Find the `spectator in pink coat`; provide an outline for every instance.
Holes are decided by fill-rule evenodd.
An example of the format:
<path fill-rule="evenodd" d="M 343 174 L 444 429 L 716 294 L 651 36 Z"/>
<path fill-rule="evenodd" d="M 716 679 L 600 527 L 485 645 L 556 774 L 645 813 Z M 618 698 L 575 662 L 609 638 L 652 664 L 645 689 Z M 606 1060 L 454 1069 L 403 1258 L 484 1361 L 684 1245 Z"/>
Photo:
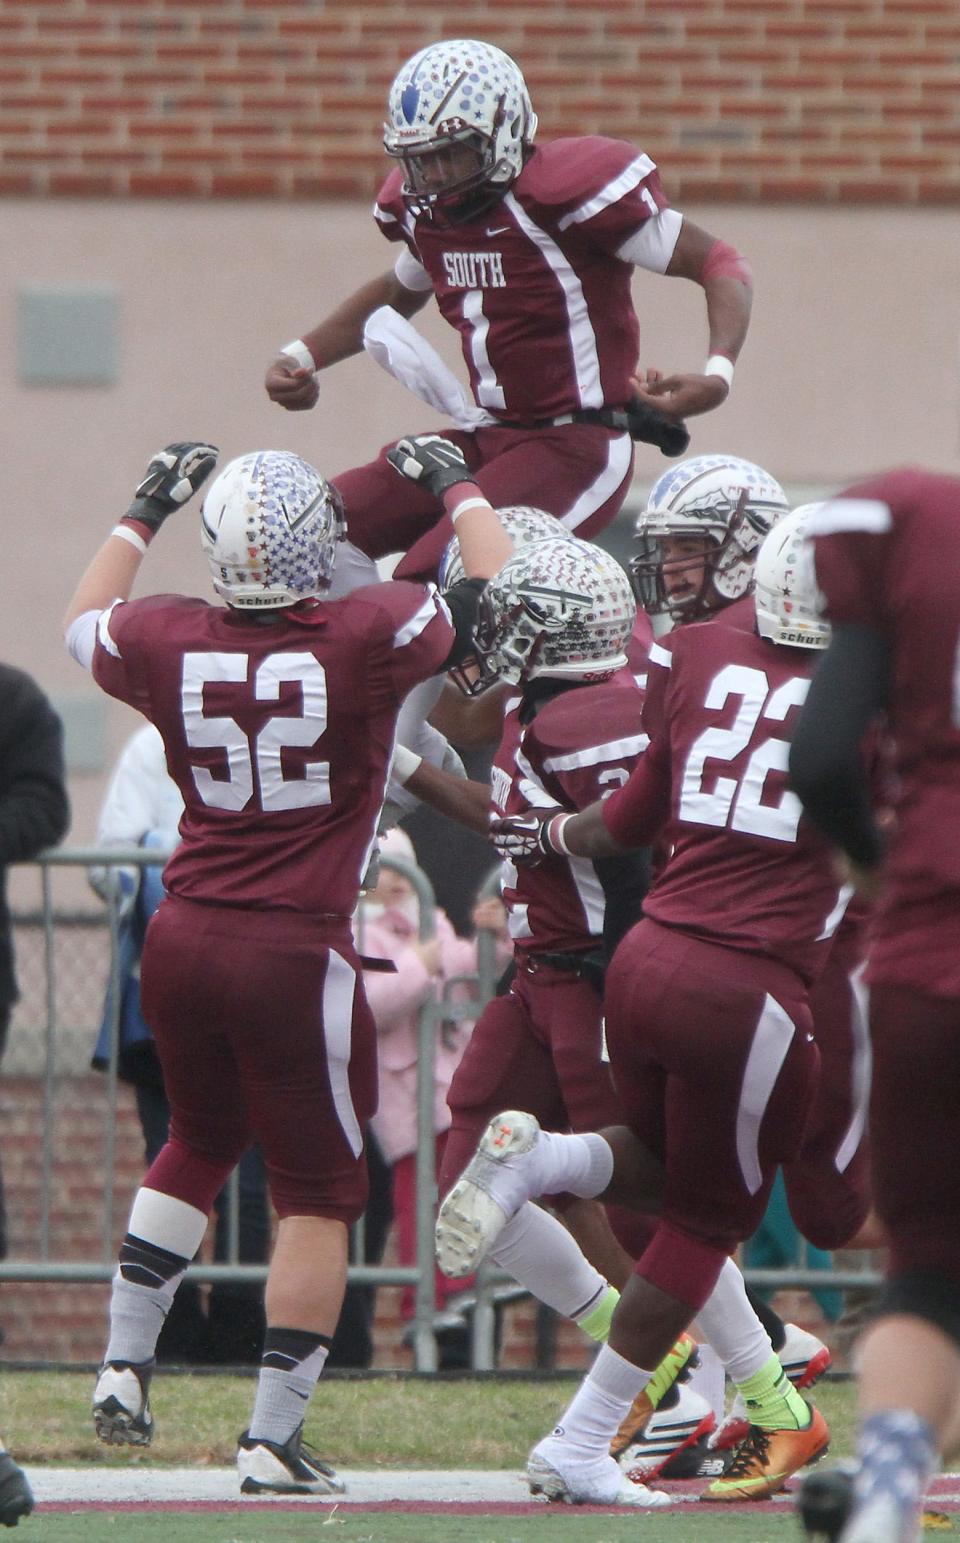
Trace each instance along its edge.
<path fill-rule="evenodd" d="M 376 888 L 367 895 L 358 941 L 363 955 L 393 960 L 397 973 L 364 972 L 364 986 L 378 1031 L 379 1071 L 379 1107 L 371 1125 L 392 1171 L 394 1220 L 399 1263 L 414 1264 L 416 1255 L 416 1175 L 418 1026 L 420 1009 L 431 996 L 443 994 L 445 982 L 455 976 L 476 974 L 477 942 L 458 937 L 444 912 L 435 911 L 435 937 L 422 942 L 419 937 L 419 904 L 412 886 L 404 877 L 384 866 Z M 434 1127 L 438 1170 L 451 1120 L 446 1095 L 472 1030 L 471 1021 L 439 1022 L 435 1045 Z M 397 827 L 381 838 L 381 853 L 416 865 L 416 855 L 408 835 Z M 437 1269 L 435 1283 L 438 1328 L 443 1328 L 448 1298 L 469 1288 L 471 1282 L 449 1280 Z M 404 1290 L 400 1312 L 405 1319 L 414 1316 L 413 1288 Z M 478 904 L 480 926 L 496 921 L 489 901 Z M 454 1000 L 466 1000 L 470 994 L 468 985 L 452 988 Z"/>

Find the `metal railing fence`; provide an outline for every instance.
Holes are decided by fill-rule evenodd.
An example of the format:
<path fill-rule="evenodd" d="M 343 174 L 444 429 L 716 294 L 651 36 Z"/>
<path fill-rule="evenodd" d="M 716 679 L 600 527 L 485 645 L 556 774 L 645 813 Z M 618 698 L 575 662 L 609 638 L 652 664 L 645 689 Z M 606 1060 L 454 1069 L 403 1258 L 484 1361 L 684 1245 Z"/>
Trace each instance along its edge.
<path fill-rule="evenodd" d="M 139 868 L 155 865 L 167 855 L 153 848 L 55 848 L 31 864 L 39 874 L 41 902 L 37 911 L 14 910 L 13 918 L 23 999 L 15 1011 L 11 1041 L 3 1067 L 5 1085 L 18 1076 L 39 1076 L 42 1086 L 40 1207 L 32 1254 L 0 1260 L 0 1281 L 81 1283 L 110 1281 L 115 1269 L 117 1224 L 115 1198 L 120 994 L 118 889 L 95 909 L 56 909 L 53 896 L 54 876 L 59 870 Z M 438 1357 L 434 1326 L 434 1220 L 436 1200 L 434 1106 L 434 1046 L 442 1023 L 475 1019 L 493 994 L 497 980 L 496 941 L 492 932 L 479 932 L 477 975 L 455 977 L 424 1003 L 419 1013 L 417 1201 L 417 1252 L 414 1266 L 353 1264 L 348 1269 L 349 1285 L 414 1286 L 413 1357 L 417 1372 L 437 1371 Z M 90 1258 L 57 1260 L 53 1255 L 51 1217 L 55 1203 L 56 1089 L 65 1071 L 87 1070 L 110 983 L 112 1006 L 103 1134 L 102 1195 L 98 1236 L 90 1239 Z M 874 1289 L 882 1277 L 870 1268 L 810 1269 L 803 1264 L 801 1239 L 796 1262 L 782 1268 L 746 1270 L 747 1281 L 760 1288 Z M 495 1368 L 495 1290 L 510 1277 L 484 1266 L 478 1276 L 472 1322 L 471 1364 L 476 1371 Z M 236 1174 L 226 1263 L 194 1262 L 190 1274 L 198 1283 L 265 1281 L 267 1265 L 238 1262 Z M 420 904 L 419 935 L 424 942 L 435 936 L 435 903 L 431 882 L 421 869 L 398 859 L 382 857 L 382 864 L 409 879 Z M 481 895 L 499 892 L 496 867 L 482 888 Z M 357 1256 L 363 1258 L 363 1222 L 358 1223 Z M 455 1000 L 456 988 L 467 986 L 470 996 Z"/>

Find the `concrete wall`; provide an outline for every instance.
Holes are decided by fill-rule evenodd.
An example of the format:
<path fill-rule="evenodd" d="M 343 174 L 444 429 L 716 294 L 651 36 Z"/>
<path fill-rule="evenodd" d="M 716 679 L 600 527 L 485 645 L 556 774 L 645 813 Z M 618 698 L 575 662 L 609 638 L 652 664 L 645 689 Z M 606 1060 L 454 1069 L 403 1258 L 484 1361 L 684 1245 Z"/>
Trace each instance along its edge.
<path fill-rule="evenodd" d="M 263 445 L 296 449 L 331 474 L 368 458 L 384 440 L 435 424 L 434 415 L 364 357 L 346 362 L 325 378 L 319 408 L 292 415 L 269 403 L 262 389 L 263 369 L 277 348 L 393 259 L 363 206 L 340 203 L 220 202 L 7 200 L 0 260 L 0 350 L 4 406 L 2 432 L 6 572 L 0 616 L 0 656 L 30 669 L 48 690 L 103 717 L 103 762 L 108 765 L 136 720 L 129 710 L 105 701 L 60 648 L 59 619 L 80 571 L 125 504 L 140 471 L 155 448 L 172 439 L 209 436 L 227 457 Z M 737 452 L 764 463 L 798 494 L 908 459 L 960 472 L 960 247 L 955 216 L 945 210 L 798 210 L 702 205 L 685 211 L 750 254 L 757 279 L 752 332 L 728 404 L 693 424 L 696 450 Z M 119 300 L 116 384 L 96 387 L 27 386 L 18 377 L 18 296 L 34 286 L 113 287 Z M 635 282 L 643 330 L 642 360 L 668 368 L 697 368 L 705 352 L 702 301 L 698 287 L 642 273 Z M 205 593 L 193 507 L 166 528 L 144 567 L 141 592 L 174 588 Z M 96 769 L 74 776 L 74 842 L 90 840 L 104 777 Z M 462 377 L 456 339 L 431 306 L 418 323 Z M 652 450 L 640 449 L 637 488 L 645 487 L 665 464 Z"/>

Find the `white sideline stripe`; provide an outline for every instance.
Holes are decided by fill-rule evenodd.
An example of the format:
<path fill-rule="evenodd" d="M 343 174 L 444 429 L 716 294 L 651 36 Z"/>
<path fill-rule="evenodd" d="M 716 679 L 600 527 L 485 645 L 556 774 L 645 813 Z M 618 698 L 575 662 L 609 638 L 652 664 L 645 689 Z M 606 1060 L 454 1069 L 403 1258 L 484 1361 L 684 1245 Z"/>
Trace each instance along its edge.
<path fill-rule="evenodd" d="M 252 1508 L 273 1505 L 274 1499 L 240 1498 L 236 1468 L 169 1468 L 163 1469 L 113 1468 L 97 1465 L 82 1469 L 24 1465 L 38 1503 L 94 1502 L 100 1505 L 141 1501 L 145 1503 L 205 1501 Z M 346 1495 L 277 1497 L 283 1504 L 326 1505 L 332 1510 L 339 1503 L 368 1503 L 387 1500 L 421 1501 L 532 1502 L 524 1477 L 518 1471 L 478 1470 L 337 1470 L 347 1487 Z M 942 1474 L 928 1493 L 929 1506 L 960 1505 L 960 1488 L 940 1489 L 935 1486 L 960 1482 L 960 1473 Z M 671 1488 L 677 1509 L 683 1508 L 685 1500 L 697 1503 L 696 1495 Z M 796 1488 L 771 1498 L 778 1504 L 793 1506 Z"/>
<path fill-rule="evenodd" d="M 236 1467 L 211 1469 L 177 1468 L 143 1470 L 99 1467 L 65 1469 L 25 1465 L 37 1502 L 95 1502 L 101 1505 L 134 1501 L 149 1503 L 180 1501 L 222 1502 L 233 1507 L 270 1506 L 278 1498 L 284 1503 L 326 1504 L 333 1508 L 340 1502 L 419 1501 L 533 1502 L 524 1478 L 519 1471 L 443 1471 L 337 1470 L 347 1485 L 347 1495 L 266 1497 L 262 1499 L 240 1497 Z"/>

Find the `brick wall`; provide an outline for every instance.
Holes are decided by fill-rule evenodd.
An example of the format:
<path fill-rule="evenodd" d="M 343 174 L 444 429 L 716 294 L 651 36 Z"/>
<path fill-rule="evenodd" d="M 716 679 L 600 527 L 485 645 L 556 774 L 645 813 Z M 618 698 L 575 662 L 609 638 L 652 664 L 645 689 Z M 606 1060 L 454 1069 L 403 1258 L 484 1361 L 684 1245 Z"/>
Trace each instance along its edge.
<path fill-rule="evenodd" d="M 534 96 L 544 135 L 597 131 L 634 140 L 663 165 L 673 200 L 949 203 L 960 201 L 960 7 L 955 0 L 543 0 L 472 0 L 413 11 L 399 0 L 7 0 L 0 12 L 0 193 L 30 195 L 314 198 L 371 196 L 385 165 L 379 139 L 386 87 L 404 56 L 441 35 L 476 35 L 503 46 L 521 61 Z"/>
<path fill-rule="evenodd" d="M 50 1222 L 50 1257 L 60 1263 L 71 1261 L 95 1262 L 101 1257 L 104 1159 L 107 1106 L 105 1078 L 95 1075 L 58 1080 L 53 1099 L 53 1171 Z M 106 1284 L 4 1283 L 0 1289 L 0 1326 L 4 1332 L 3 1360 L 94 1363 L 103 1351 L 109 1288 Z M 0 1139 L 9 1224 L 11 1258 L 38 1258 L 43 1165 L 43 1084 L 38 1078 L 5 1078 L 0 1093 Z M 142 1138 L 130 1090 L 119 1088 L 111 1261 L 124 1231 L 130 1200 L 143 1172 Z M 402 1344 L 401 1287 L 384 1287 L 378 1291 L 374 1365 L 379 1368 L 410 1368 L 413 1364 L 411 1349 Z M 531 1369 L 536 1365 L 536 1310 L 529 1300 L 506 1309 L 501 1363 L 506 1367 Z M 569 1324 L 557 1324 L 557 1361 L 562 1366 L 578 1370 L 586 1363 L 588 1348 L 581 1334 Z M 396 1262 L 389 1245 L 385 1263 Z"/>

